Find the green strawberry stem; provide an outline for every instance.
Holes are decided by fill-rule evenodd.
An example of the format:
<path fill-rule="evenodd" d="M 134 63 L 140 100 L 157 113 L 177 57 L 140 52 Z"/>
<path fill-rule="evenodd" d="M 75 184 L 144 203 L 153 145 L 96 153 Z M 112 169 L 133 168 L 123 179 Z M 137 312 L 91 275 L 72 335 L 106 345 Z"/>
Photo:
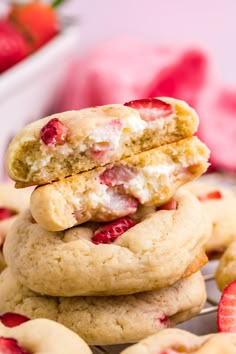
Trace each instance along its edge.
<path fill-rule="evenodd" d="M 54 0 L 51 5 L 54 9 L 55 8 L 59 6 L 64 2 L 66 1 L 64 0 Z"/>

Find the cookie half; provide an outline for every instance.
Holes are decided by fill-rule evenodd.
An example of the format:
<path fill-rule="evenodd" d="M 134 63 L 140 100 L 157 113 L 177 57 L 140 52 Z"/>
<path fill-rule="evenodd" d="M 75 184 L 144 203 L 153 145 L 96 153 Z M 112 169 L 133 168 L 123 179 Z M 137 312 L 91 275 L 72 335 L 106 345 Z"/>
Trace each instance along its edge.
<path fill-rule="evenodd" d="M 232 281 L 236 279 L 236 241 L 232 242 L 226 250 L 221 258 L 216 270 L 215 277 L 218 286 L 221 291 Z"/>
<path fill-rule="evenodd" d="M 88 221 L 107 222 L 135 213 L 139 205 L 156 205 L 166 203 L 181 185 L 192 180 L 205 172 L 208 166 L 209 150 L 196 136 L 144 152 L 118 162 L 67 178 L 57 182 L 36 188 L 31 197 L 31 212 L 35 220 L 44 228 L 51 231 L 60 231 Z"/>
<path fill-rule="evenodd" d="M 41 317 L 56 320 L 77 333 L 89 344 L 103 345 L 136 342 L 146 336 L 157 332 L 164 328 L 171 326 L 189 319 L 199 313 L 205 302 L 206 298 L 205 286 L 202 275 L 198 272 L 187 278 L 180 280 L 172 286 L 155 291 L 140 293 L 133 295 L 106 297 L 72 297 L 68 298 L 43 296 L 29 290 L 19 283 L 8 268 L 0 275 L 0 311 L 15 311 L 31 318 L 36 318 Z"/>
<path fill-rule="evenodd" d="M 180 353 L 219 354 L 231 354 L 236 353 L 236 334 L 232 333 L 217 333 L 211 334 L 204 336 L 198 336 L 184 330 L 176 329 L 165 329 L 159 333 L 155 334 L 144 339 L 138 343 L 129 347 L 121 352 L 121 354 L 176 354 Z"/>
<path fill-rule="evenodd" d="M 32 290 L 45 294 L 56 296 L 107 295 L 130 294 L 169 286 L 181 278 L 198 270 L 207 260 L 200 256 L 211 231 L 211 226 L 203 211 L 201 204 L 194 195 L 186 191 L 183 191 L 175 194 L 175 208 L 168 208 L 171 210 L 156 210 L 155 207 L 143 208 L 132 218 L 126 217 L 105 226 L 97 223 L 88 223 L 60 232 L 51 232 L 47 231 L 34 222 L 29 211 L 17 219 L 10 231 L 4 246 L 4 256 L 13 273 L 21 283 Z M 197 260 L 197 266 L 191 267 Z"/>
<path fill-rule="evenodd" d="M 37 121 L 27 126 L 15 136 L 8 149 L 6 156 L 6 168 L 9 175 L 16 183 L 18 187 L 43 184 L 98 167 L 147 150 L 191 136 L 196 132 L 198 125 L 198 118 L 194 110 L 182 101 L 168 98 L 133 101 L 124 105 L 118 104 L 89 108 L 78 111 L 72 111 L 56 114 Z"/>

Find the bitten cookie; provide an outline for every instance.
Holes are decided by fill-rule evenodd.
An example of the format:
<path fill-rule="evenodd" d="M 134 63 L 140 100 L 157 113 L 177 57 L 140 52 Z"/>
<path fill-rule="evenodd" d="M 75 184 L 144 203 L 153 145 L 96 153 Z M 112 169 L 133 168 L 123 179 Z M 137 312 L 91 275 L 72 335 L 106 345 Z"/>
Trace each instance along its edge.
<path fill-rule="evenodd" d="M 15 311 L 31 318 L 43 317 L 55 320 L 61 323 L 77 333 L 89 344 L 104 345 L 135 342 L 166 327 L 171 326 L 189 319 L 199 313 L 206 299 L 206 295 L 205 286 L 202 275 L 198 272 L 187 278 L 180 280 L 170 287 L 161 289 L 157 291 L 146 292 L 133 295 L 106 297 L 74 297 L 70 298 L 42 296 L 29 290 L 20 284 L 12 274 L 8 267 L 0 276 L 0 311 Z"/>
<path fill-rule="evenodd" d="M 208 166 L 209 151 L 206 146 L 195 137 L 193 137 L 147 151 L 112 164 L 70 177 L 57 182 L 36 188 L 31 197 L 31 212 L 34 219 L 44 228 L 50 231 L 60 231 L 88 221 L 105 222 L 114 220 L 135 213 L 139 204 L 146 205 L 156 205 L 166 203 L 181 185 L 194 179 L 206 171 Z"/>
<path fill-rule="evenodd" d="M 155 98 L 129 102 L 123 105 L 119 104 L 89 108 L 78 111 L 71 111 L 53 115 L 30 124 L 17 134 L 9 146 L 6 156 L 6 168 L 10 177 L 17 182 L 17 187 L 23 187 L 29 185 L 38 185 L 48 183 L 52 181 L 116 161 L 128 156 L 192 136 L 198 127 L 198 118 L 194 110 L 182 101 L 170 98 L 153 99 Z"/>
<path fill-rule="evenodd" d="M 46 319 L 36 319 L 21 323 L 18 322 L 21 316 L 12 313 L 8 313 L 2 316 L 4 318 L 4 322 L 7 322 L 8 326 L 0 322 L 0 353 L 7 354 L 63 354 L 67 353 L 74 354 L 92 354 L 92 353 L 87 344 L 77 335 L 62 325 L 53 321 Z"/>
<path fill-rule="evenodd" d="M 220 260 L 220 261 L 216 270 L 215 277 L 217 284 L 220 290 L 222 291 L 225 287 L 227 285 L 232 281 L 236 279 L 236 241 L 231 243 L 224 253 Z"/>
<path fill-rule="evenodd" d="M 12 224 L 15 220 L 18 214 L 29 207 L 30 193 L 28 190 L 19 190 L 15 189 L 12 183 L 2 183 L 0 186 L 0 272 L 5 266 L 5 262 L 2 253 L 2 249 L 5 239 L 7 233 Z"/>
<path fill-rule="evenodd" d="M 180 353 L 219 354 L 232 354 L 236 353 L 236 334 L 232 333 L 217 333 L 211 334 L 204 336 L 198 336 L 186 331 L 178 329 L 165 329 L 165 330 L 146 338 L 138 343 L 127 348 L 120 353 L 123 354 L 176 354 Z"/>
<path fill-rule="evenodd" d="M 110 295 L 127 294 L 161 288 L 171 285 L 181 278 L 198 270 L 207 260 L 202 252 L 211 231 L 211 226 L 203 211 L 201 204 L 194 195 L 186 191 L 183 191 L 175 194 L 175 200 L 170 201 L 164 208 L 169 210 L 156 210 L 155 207 L 142 208 L 135 216 L 122 218 L 112 223 L 103 225 L 94 223 L 85 224 L 60 232 L 48 232 L 35 223 L 29 211 L 19 218 L 9 232 L 4 247 L 4 254 L 8 264 L 19 281 L 27 287 L 40 293 L 57 296 L 100 295 Z"/>
<path fill-rule="evenodd" d="M 211 219 L 212 225 L 212 235 L 206 245 L 206 251 L 209 256 L 216 254 L 222 253 L 233 240 L 236 240 L 236 218 L 235 214 L 236 206 L 236 197 L 235 193 L 228 188 L 215 184 L 210 184 L 199 181 L 188 184 L 182 188 L 186 188 L 195 194 L 202 203 L 206 213 L 208 214 Z"/>

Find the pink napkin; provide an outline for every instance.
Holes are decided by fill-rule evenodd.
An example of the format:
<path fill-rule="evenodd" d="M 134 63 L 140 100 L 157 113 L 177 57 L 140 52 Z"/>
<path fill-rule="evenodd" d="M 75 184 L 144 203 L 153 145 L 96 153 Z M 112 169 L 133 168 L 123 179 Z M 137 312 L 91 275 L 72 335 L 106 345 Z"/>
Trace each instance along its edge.
<path fill-rule="evenodd" d="M 60 101 L 56 107 L 56 111 L 62 111 L 112 103 L 122 103 L 134 99 L 161 96 L 170 96 L 185 100 L 196 109 L 200 117 L 200 126 L 198 134 L 211 150 L 211 162 L 214 167 L 236 170 L 236 130 L 236 87 L 232 89 L 223 86 L 219 77 L 213 61 L 207 52 L 197 47 L 164 46 L 142 43 L 127 39 L 104 42 L 82 57 L 75 60 L 69 70 Z"/>

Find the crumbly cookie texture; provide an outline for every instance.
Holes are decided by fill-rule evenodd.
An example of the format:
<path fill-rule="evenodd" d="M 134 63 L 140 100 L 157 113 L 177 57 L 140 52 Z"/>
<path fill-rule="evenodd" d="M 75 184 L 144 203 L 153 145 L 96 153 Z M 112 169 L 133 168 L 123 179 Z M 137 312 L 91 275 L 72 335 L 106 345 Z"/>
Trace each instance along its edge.
<path fill-rule="evenodd" d="M 136 342 L 146 336 L 157 332 L 169 326 L 173 326 L 178 323 L 189 319 L 199 313 L 204 304 L 206 297 L 205 286 L 202 275 L 198 272 L 187 278 L 180 280 L 172 286 L 155 291 L 123 296 L 103 297 L 72 297 L 68 298 L 43 296 L 31 291 L 20 284 L 12 274 L 8 267 L 0 276 L 0 311 L 15 311 L 31 318 L 45 317 L 46 318 L 56 320 L 77 333 L 89 344 L 103 345 Z"/>
<path fill-rule="evenodd" d="M 215 276 L 216 282 L 218 286 L 221 291 L 232 281 L 236 279 L 236 241 L 232 242 L 226 250 L 221 258 L 216 270 Z"/>
<path fill-rule="evenodd" d="M 18 345 L 27 351 L 27 353 L 34 354 L 63 354 L 67 353 L 74 354 L 92 354 L 92 353 L 87 344 L 77 335 L 64 326 L 51 320 L 45 319 L 34 319 L 11 328 L 7 327 L 0 323 L 0 337 L 8 338 L 11 340 L 17 340 Z M 12 353 L 12 351 L 10 350 L 3 353 Z M 7 346 L 3 348 L 7 351 Z"/>
<path fill-rule="evenodd" d="M 167 116 L 159 117 L 149 121 L 141 118 L 141 113 L 133 108 L 119 104 L 89 108 L 78 111 L 69 111 L 41 119 L 27 126 L 15 136 L 9 146 L 6 156 L 6 168 L 9 175 L 16 183 L 17 187 L 24 187 L 28 185 L 40 185 L 100 166 L 117 161 L 128 156 L 192 136 L 196 132 L 198 125 L 198 118 L 195 111 L 184 102 L 170 98 L 160 98 L 163 102 L 172 106 L 174 112 Z M 45 143 L 43 134 L 52 141 L 49 145 Z M 53 140 L 53 134 L 58 134 L 58 141 Z"/>
<path fill-rule="evenodd" d="M 236 195 L 231 189 L 218 184 L 210 184 L 205 182 L 195 181 L 188 184 L 183 187 L 194 193 L 199 199 L 201 201 L 206 213 L 208 214 L 212 222 L 212 235 L 208 241 L 206 245 L 206 250 L 209 255 L 216 253 L 222 253 L 233 240 L 236 240 L 236 219 L 235 215 L 236 205 Z"/>
<path fill-rule="evenodd" d="M 120 353 L 123 354 L 176 354 L 180 353 L 213 354 L 231 354 L 236 353 L 236 334 L 232 333 L 217 333 L 211 334 L 204 336 L 198 336 L 186 331 L 178 329 L 165 329 L 158 333 L 148 337 L 144 339 L 138 343 L 127 348 Z"/>
<path fill-rule="evenodd" d="M 139 204 L 146 205 L 156 205 L 166 203 L 181 185 L 194 179 L 206 171 L 208 166 L 209 150 L 196 136 L 144 152 L 112 164 L 73 176 L 54 183 L 36 188 L 31 197 L 31 212 L 35 220 L 44 228 L 51 231 L 60 231 L 88 221 L 104 222 L 114 220 L 121 217 L 132 214 L 136 211 Z"/>
<path fill-rule="evenodd" d="M 186 272 L 202 251 L 211 232 L 211 226 L 209 221 L 206 217 L 201 204 L 194 195 L 186 191 L 176 193 L 174 198 L 177 206 L 175 210 L 157 210 L 153 207 L 147 210 L 143 208 L 135 219 L 135 224 L 109 244 L 94 244 L 93 237 L 100 225 L 93 223 L 84 224 L 62 232 L 49 232 L 39 226 L 33 219 L 29 211 L 20 217 L 11 229 L 4 245 L 4 253 L 7 263 L 20 282 L 29 288 L 40 293 L 57 296 L 100 295 L 109 295 L 130 294 L 170 286 L 182 277 L 186 276 Z"/>

